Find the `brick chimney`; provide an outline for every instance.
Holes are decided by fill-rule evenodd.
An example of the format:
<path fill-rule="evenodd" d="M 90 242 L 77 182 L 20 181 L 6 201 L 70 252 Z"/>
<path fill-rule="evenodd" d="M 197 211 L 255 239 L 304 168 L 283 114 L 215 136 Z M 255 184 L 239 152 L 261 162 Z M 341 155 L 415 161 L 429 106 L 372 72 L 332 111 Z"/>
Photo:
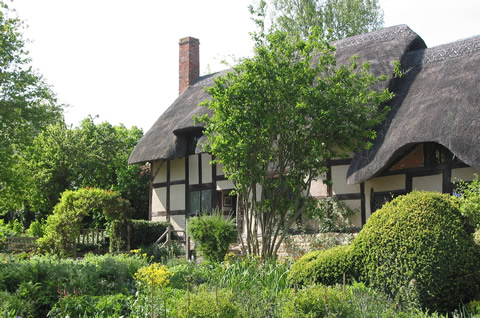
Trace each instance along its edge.
<path fill-rule="evenodd" d="M 179 94 L 186 90 L 199 76 L 199 40 L 195 38 L 191 37 L 186 37 L 179 40 Z"/>

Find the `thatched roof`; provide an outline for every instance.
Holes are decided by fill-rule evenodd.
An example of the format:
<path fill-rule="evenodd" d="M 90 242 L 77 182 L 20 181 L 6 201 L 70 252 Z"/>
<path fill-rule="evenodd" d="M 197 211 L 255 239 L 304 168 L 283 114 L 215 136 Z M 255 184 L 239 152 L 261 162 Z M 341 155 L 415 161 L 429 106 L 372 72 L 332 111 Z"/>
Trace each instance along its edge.
<path fill-rule="evenodd" d="M 161 115 L 150 129 L 141 139 L 132 152 L 127 163 L 132 164 L 171 158 L 180 157 L 185 154 L 178 150 L 177 139 L 177 134 L 201 128 L 201 124 L 194 124 L 192 117 L 195 115 L 200 116 L 209 111 L 204 107 L 198 107 L 198 104 L 209 98 L 209 94 L 204 91 L 204 87 L 212 85 L 215 77 L 223 74 L 226 72 L 221 72 L 202 76 L 182 93 L 168 109 Z"/>
<path fill-rule="evenodd" d="M 195 83 L 182 93 L 177 99 L 160 117 L 152 127 L 139 142 L 131 154 L 129 160 L 129 164 L 179 157 L 184 155 L 179 146 L 181 139 L 175 135 L 193 129 L 197 129 L 201 127 L 193 124 L 192 115 L 200 115 L 206 113 L 207 109 L 196 106 L 210 96 L 204 92 L 204 87 L 212 85 L 214 77 L 225 74 L 226 70 L 220 73 L 207 75 L 198 79 Z M 335 42 L 337 49 L 336 56 L 338 64 L 347 63 L 353 55 L 359 55 L 359 62 L 369 61 L 371 65 L 371 71 L 377 75 L 384 74 L 392 74 L 394 61 L 403 59 L 405 54 L 413 49 L 426 48 L 423 40 L 405 25 L 400 25 L 348 38 Z"/>
<path fill-rule="evenodd" d="M 374 145 L 370 150 L 357 153 L 354 157 L 347 175 L 348 183 L 359 183 L 378 175 L 402 152 L 415 143 L 436 142 L 446 147 L 463 162 L 475 168 L 480 168 L 480 36 L 432 48 L 413 51 L 408 53 L 402 60 L 402 67 L 406 72 L 405 76 L 396 82 L 393 88 L 396 96 L 390 104 L 392 109 L 387 119 L 379 129 Z"/>

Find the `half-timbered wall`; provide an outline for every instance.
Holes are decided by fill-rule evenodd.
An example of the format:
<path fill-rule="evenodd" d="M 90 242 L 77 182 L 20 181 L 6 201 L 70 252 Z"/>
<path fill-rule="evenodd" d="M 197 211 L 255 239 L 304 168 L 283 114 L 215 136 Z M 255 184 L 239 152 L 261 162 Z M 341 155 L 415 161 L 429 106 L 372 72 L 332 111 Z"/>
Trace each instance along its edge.
<path fill-rule="evenodd" d="M 352 219 L 353 226 L 361 227 L 376 209 L 394 196 L 403 194 L 416 190 L 434 191 L 446 193 L 452 193 L 454 183 L 460 180 L 467 181 L 472 180 L 475 173 L 479 175 L 480 171 L 467 166 L 458 160 L 434 166 L 426 166 L 423 161 L 424 155 L 424 148 L 421 144 L 409 150 L 406 155 L 395 161 L 379 176 L 360 184 L 351 185 L 346 183 L 346 175 L 352 159 L 336 159 L 329 162 L 327 174 L 323 177 L 332 180 L 332 186 L 327 186 L 321 179 L 313 182 L 310 192 L 311 196 L 320 199 L 330 196 L 335 196 L 350 207 L 359 211 Z M 185 229 L 187 217 L 192 213 L 190 197 L 193 192 L 209 193 L 212 208 L 217 207 L 225 213 L 236 212 L 236 197 L 231 195 L 231 191 L 234 187 L 232 182 L 225 178 L 222 165 L 211 165 L 212 158 L 210 154 L 202 153 L 175 159 L 154 162 L 152 166 L 152 175 L 150 219 L 156 221 L 164 221 L 169 220 L 175 229 Z"/>

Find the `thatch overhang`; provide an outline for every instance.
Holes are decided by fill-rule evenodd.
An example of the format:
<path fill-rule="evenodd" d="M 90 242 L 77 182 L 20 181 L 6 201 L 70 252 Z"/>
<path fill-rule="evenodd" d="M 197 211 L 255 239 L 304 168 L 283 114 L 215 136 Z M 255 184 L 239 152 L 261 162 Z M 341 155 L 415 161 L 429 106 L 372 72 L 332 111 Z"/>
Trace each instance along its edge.
<path fill-rule="evenodd" d="M 129 164 L 183 157 L 180 135 L 190 130 L 201 129 L 201 125 L 193 123 L 192 116 L 205 114 L 208 110 L 202 107 L 197 105 L 210 97 L 204 90 L 206 86 L 211 86 L 215 77 L 223 75 L 228 71 L 203 76 L 181 94 L 175 101 L 160 117 L 139 142 L 130 155 Z M 337 41 L 333 44 L 337 47 L 336 56 L 338 65 L 349 63 L 350 58 L 355 55 L 359 57 L 358 62 L 362 63 L 366 61 L 370 62 L 372 72 L 376 75 L 391 75 L 393 71 L 394 60 L 403 60 L 408 51 L 425 48 L 425 43 L 419 36 L 405 25 L 399 25 Z M 383 88 L 393 86 L 390 80 L 377 88 Z"/>
<path fill-rule="evenodd" d="M 413 51 L 407 54 L 402 61 L 402 66 L 406 73 L 403 78 L 397 81 L 393 89 L 397 96 L 390 102 L 391 110 L 386 120 L 377 130 L 377 137 L 372 148 L 358 153 L 354 156 L 347 175 L 347 182 L 351 184 L 360 183 L 379 175 L 404 151 L 413 144 L 428 142 L 436 142 L 446 147 L 463 162 L 475 168 L 480 169 L 480 74 L 478 68 L 480 64 L 480 36 L 427 49 Z"/>

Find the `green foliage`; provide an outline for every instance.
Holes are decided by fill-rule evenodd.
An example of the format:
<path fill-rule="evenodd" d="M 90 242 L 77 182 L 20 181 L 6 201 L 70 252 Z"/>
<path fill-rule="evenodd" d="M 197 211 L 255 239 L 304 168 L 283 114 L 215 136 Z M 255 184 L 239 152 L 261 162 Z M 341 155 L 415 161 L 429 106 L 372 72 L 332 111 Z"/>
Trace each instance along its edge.
<path fill-rule="evenodd" d="M 0 1 L 0 41 L 1 45 L 0 56 L 0 178 L 0 212 L 5 213 L 3 207 L 5 203 L 16 198 L 20 193 L 10 190 L 23 183 L 22 174 L 18 172 L 23 168 L 20 161 L 25 154 L 26 149 L 43 128 L 62 119 L 62 107 L 57 103 L 55 95 L 43 78 L 32 69 L 22 32 L 25 24 L 18 18 L 13 10 L 9 9 L 5 1 Z M 17 207 L 21 208 L 22 203 L 17 198 Z M 23 194 L 28 190 L 24 188 Z"/>
<path fill-rule="evenodd" d="M 318 27 L 323 30 L 334 40 L 340 39 L 355 35 L 366 33 L 383 27 L 383 13 L 379 5 L 379 0 L 302 0 L 298 1 L 288 0 L 271 0 L 274 10 L 272 16 L 274 26 L 291 34 L 297 34 L 306 39 L 311 34 L 314 27 Z"/>
<path fill-rule="evenodd" d="M 61 194 L 66 190 L 73 190 L 85 187 L 93 187 L 117 191 L 125 198 L 129 200 L 134 212 L 133 216 L 137 218 L 146 218 L 148 209 L 148 174 L 141 167 L 127 164 L 128 156 L 143 134 L 141 130 L 135 127 L 128 129 L 122 125 L 114 126 L 106 122 L 95 124 L 94 119 L 90 117 L 83 120 L 79 127 L 67 127 L 65 123 L 60 123 L 46 127 L 35 139 L 22 158 L 19 158 L 20 170 L 24 183 L 20 188 L 12 189 L 18 192 L 24 191 L 20 202 L 22 206 L 28 206 L 30 210 L 19 211 L 18 214 L 31 214 L 37 219 L 52 213 L 53 208 L 58 202 Z M 15 206 L 14 202 L 10 202 L 11 208 Z"/>
<path fill-rule="evenodd" d="M 30 302 L 21 296 L 15 293 L 9 293 L 5 291 L 0 291 L 0 312 L 2 317 L 9 318 L 26 317 L 24 318 L 35 317 L 35 312 L 34 307 L 31 302 Z"/>
<path fill-rule="evenodd" d="M 343 202 L 334 197 L 328 197 L 323 199 L 318 200 L 309 213 L 309 217 L 314 220 L 320 232 L 349 232 L 352 227 L 350 219 L 358 211 L 349 207 Z"/>
<path fill-rule="evenodd" d="M 306 254 L 293 264 L 288 274 L 288 282 L 292 285 L 299 286 L 313 284 L 318 284 L 331 285 L 343 283 L 344 273 L 346 278 L 349 282 L 356 278 L 356 274 L 355 261 L 352 256 L 350 245 L 334 247 L 323 251 L 316 251 Z"/>
<path fill-rule="evenodd" d="M 206 124 L 204 134 L 208 137 L 204 148 L 215 156 L 215 162 L 223 164 L 226 176 L 232 181 L 239 196 L 239 203 L 245 212 L 244 222 L 246 229 L 248 252 L 266 257 L 275 256 L 285 234 L 302 213 L 314 202 L 303 195 L 309 192 L 311 183 L 327 171 L 327 160 L 336 157 L 343 157 L 354 151 L 367 147 L 375 136 L 374 126 L 385 118 L 388 107 L 381 109 L 377 107 L 393 97 L 389 91 L 372 91 L 374 84 L 387 79 L 369 74 L 369 64 L 359 66 L 353 57 L 349 65 L 337 65 L 334 47 L 322 39 L 317 29 L 306 41 L 290 41 L 287 33 L 255 34 L 255 57 L 245 59 L 224 76 L 215 78 L 215 84 L 207 90 L 212 98 L 203 104 L 213 112 L 211 118 L 207 115 L 200 118 Z"/>
<path fill-rule="evenodd" d="M 26 259 L 20 259 L 11 256 L 3 259 L 0 263 L 0 291 L 4 291 L 22 298 L 26 306 L 32 307 L 36 317 L 46 317 L 47 312 L 52 308 L 59 298 L 68 295 L 83 295 L 98 296 L 121 293 L 128 296 L 135 293 L 134 273 L 147 264 L 147 260 L 141 256 L 120 254 L 121 255 L 108 255 L 102 256 L 86 255 L 83 261 L 64 260 L 51 256 L 33 256 Z"/>
<path fill-rule="evenodd" d="M 415 284 L 421 306 L 431 310 L 446 311 L 451 310 L 472 299 L 479 290 L 479 249 L 474 243 L 471 236 L 465 229 L 463 218 L 459 211 L 457 198 L 443 194 L 426 192 L 413 192 L 403 196 L 398 197 L 373 214 L 353 243 L 352 252 L 360 263 L 362 272 L 361 279 L 394 297 L 405 286 Z"/>
<path fill-rule="evenodd" d="M 169 222 L 155 222 L 144 220 L 131 220 L 131 248 L 134 249 L 144 246 L 152 245 L 166 230 L 170 226 Z"/>
<path fill-rule="evenodd" d="M 166 230 L 171 225 L 167 222 L 155 222 L 144 220 L 130 220 L 126 221 L 115 221 L 111 223 L 110 230 L 110 251 L 126 251 L 129 232 L 127 227 L 130 227 L 130 249 L 136 249 L 153 245 L 153 244 Z"/>
<path fill-rule="evenodd" d="M 189 293 L 178 299 L 175 303 L 175 317 L 182 318 L 203 318 L 218 317 L 229 318 L 237 316 L 238 308 L 233 299 L 233 294 L 230 290 L 221 289 L 217 291 L 209 291 L 202 289 L 194 293 Z"/>
<path fill-rule="evenodd" d="M 59 203 L 55 206 L 53 214 L 48 217 L 44 236 L 38 240 L 39 245 L 42 250 L 60 254 L 64 254 L 71 249 L 82 228 L 88 227 L 93 225 L 102 226 L 108 221 L 118 220 L 125 221 L 127 217 L 129 205 L 127 201 L 123 200 L 116 192 L 92 188 L 87 188 L 74 191 L 68 190 L 63 193 Z M 90 221 L 85 225 L 85 220 Z M 90 216 L 90 220 L 86 218 Z"/>
<path fill-rule="evenodd" d="M 26 231 L 26 235 L 32 237 L 42 237 L 45 233 L 46 224 L 45 220 L 41 220 L 41 221 L 36 220 L 32 222 L 31 222 L 29 227 Z"/>
<path fill-rule="evenodd" d="M 460 199 L 459 201 L 460 207 L 460 211 L 464 217 L 466 217 L 470 225 L 471 225 L 475 228 L 480 229 L 480 181 L 478 175 L 475 174 L 475 178 L 470 182 L 467 183 L 462 181 L 458 182 L 457 190 L 460 195 Z"/>
<path fill-rule="evenodd" d="M 350 317 L 354 318 L 359 317 L 371 318 L 382 317 L 402 317 L 406 318 L 419 317 L 441 317 L 435 314 L 430 315 L 421 311 L 418 307 L 412 306 L 401 306 L 393 300 L 385 295 L 365 286 L 363 283 L 353 283 L 352 285 L 342 286 L 338 285 L 334 286 L 314 285 L 297 290 L 288 290 L 285 294 L 281 317 Z"/>
<path fill-rule="evenodd" d="M 93 296 L 87 295 L 71 295 L 68 297 L 62 297 L 48 313 L 48 317 L 91 317 L 95 315 L 99 317 L 118 317 L 128 315 L 130 314 L 130 297 L 123 294 L 116 294 L 112 295 Z"/>
<path fill-rule="evenodd" d="M 188 233 L 198 244 L 198 249 L 207 260 L 213 262 L 221 262 L 224 258 L 230 244 L 235 242 L 237 238 L 237 231 L 234 221 L 230 216 L 226 217 L 219 211 L 213 211 L 211 215 L 204 214 L 197 217 L 191 218 L 188 220 L 187 229 Z"/>

